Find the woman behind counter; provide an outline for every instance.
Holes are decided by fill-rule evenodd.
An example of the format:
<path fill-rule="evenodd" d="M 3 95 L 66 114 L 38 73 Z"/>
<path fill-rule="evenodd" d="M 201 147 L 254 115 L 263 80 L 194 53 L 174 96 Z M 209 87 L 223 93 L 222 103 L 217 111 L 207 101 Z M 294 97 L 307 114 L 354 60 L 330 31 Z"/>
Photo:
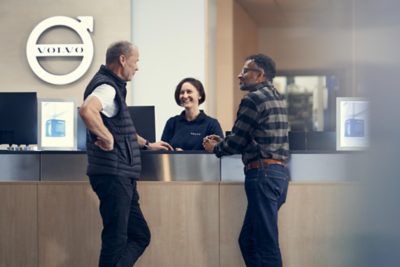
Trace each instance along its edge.
<path fill-rule="evenodd" d="M 206 97 L 203 85 L 199 80 L 192 78 L 184 78 L 177 86 L 174 94 L 176 103 L 180 106 L 184 107 L 184 111 L 179 115 L 170 118 L 165 125 L 161 140 L 167 142 L 176 150 L 204 150 L 202 143 L 203 142 L 203 138 L 211 134 L 215 134 L 223 138 L 223 133 L 220 125 L 217 120 L 206 115 L 203 111 L 199 109 L 199 105 L 203 103 Z"/>

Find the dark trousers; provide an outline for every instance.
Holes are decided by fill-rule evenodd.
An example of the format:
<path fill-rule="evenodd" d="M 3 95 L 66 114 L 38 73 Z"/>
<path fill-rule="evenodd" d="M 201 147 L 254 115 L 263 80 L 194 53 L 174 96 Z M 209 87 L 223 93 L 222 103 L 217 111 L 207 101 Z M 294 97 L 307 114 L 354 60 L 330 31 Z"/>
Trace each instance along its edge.
<path fill-rule="evenodd" d="M 281 205 L 285 202 L 287 194 L 289 177 L 289 171 L 284 165 L 272 164 L 258 169 L 252 169 L 245 171 L 245 188 L 248 204 L 242 228 L 239 239 L 239 244 L 245 263 L 247 267 L 282 267 L 282 262 L 279 244 L 278 229 L 278 211 Z"/>
<path fill-rule="evenodd" d="M 90 176 L 90 182 L 100 201 L 100 212 L 103 223 L 103 228 L 101 236 L 102 240 L 102 244 L 99 262 L 99 267 L 132 267 L 148 245 L 150 241 L 150 232 L 147 224 L 139 206 L 139 197 L 136 186 L 136 180 L 127 177 L 107 176 Z"/>

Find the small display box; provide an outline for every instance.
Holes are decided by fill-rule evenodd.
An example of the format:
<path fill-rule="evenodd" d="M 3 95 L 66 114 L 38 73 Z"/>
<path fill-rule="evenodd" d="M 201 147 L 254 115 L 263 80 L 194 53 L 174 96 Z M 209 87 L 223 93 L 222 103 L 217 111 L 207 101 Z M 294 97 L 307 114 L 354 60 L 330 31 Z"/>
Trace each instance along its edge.
<path fill-rule="evenodd" d="M 368 110 L 368 101 L 362 98 L 346 97 L 337 97 L 337 150 L 362 150 L 367 148 L 369 143 L 369 133 L 368 129 L 369 125 Z"/>
<path fill-rule="evenodd" d="M 76 133 L 77 122 L 76 118 L 77 114 L 74 101 L 64 100 L 55 100 L 41 99 L 39 102 L 39 148 L 42 150 L 76 150 L 77 146 Z"/>

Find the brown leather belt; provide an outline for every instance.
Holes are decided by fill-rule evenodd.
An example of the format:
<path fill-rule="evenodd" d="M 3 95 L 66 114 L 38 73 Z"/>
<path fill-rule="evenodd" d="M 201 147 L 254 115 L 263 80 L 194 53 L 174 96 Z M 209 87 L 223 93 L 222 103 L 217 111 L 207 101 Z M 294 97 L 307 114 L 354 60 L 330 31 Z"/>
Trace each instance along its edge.
<path fill-rule="evenodd" d="M 273 159 L 261 159 L 259 160 L 253 161 L 247 164 L 246 164 L 245 168 L 246 170 L 260 168 L 264 166 L 267 166 L 272 164 L 276 164 L 285 165 L 285 162 L 281 160 Z"/>

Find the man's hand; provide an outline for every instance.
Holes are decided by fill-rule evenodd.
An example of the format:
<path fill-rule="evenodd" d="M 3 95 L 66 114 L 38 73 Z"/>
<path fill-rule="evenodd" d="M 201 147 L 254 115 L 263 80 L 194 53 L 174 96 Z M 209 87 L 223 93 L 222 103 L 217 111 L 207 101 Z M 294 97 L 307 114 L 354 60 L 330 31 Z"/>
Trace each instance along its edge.
<path fill-rule="evenodd" d="M 86 126 L 97 138 L 95 144 L 103 150 L 107 151 L 111 151 L 114 146 L 114 139 L 110 131 L 106 127 L 103 122 L 100 113 L 103 108 L 101 103 L 99 99 L 94 95 L 89 95 L 81 106 L 79 110 L 80 115 Z"/>
<path fill-rule="evenodd" d="M 203 140 L 204 142 L 204 139 L 213 140 L 217 142 L 218 143 L 224 140 L 223 139 L 223 138 L 217 135 L 213 134 L 213 135 L 206 136 Z"/>
<path fill-rule="evenodd" d="M 213 152 L 214 148 L 217 144 L 223 140 L 220 136 L 216 135 L 210 135 L 203 138 L 203 146 L 207 152 Z"/>
<path fill-rule="evenodd" d="M 112 135 L 111 135 L 106 139 L 99 137 L 97 137 L 97 141 L 96 139 L 95 144 L 96 145 L 102 149 L 102 150 L 109 151 L 113 150 L 114 144 L 114 140 Z"/>
<path fill-rule="evenodd" d="M 153 143 L 149 143 L 149 149 L 152 150 L 173 150 L 172 146 L 166 142 L 162 141 L 160 141 Z"/>

